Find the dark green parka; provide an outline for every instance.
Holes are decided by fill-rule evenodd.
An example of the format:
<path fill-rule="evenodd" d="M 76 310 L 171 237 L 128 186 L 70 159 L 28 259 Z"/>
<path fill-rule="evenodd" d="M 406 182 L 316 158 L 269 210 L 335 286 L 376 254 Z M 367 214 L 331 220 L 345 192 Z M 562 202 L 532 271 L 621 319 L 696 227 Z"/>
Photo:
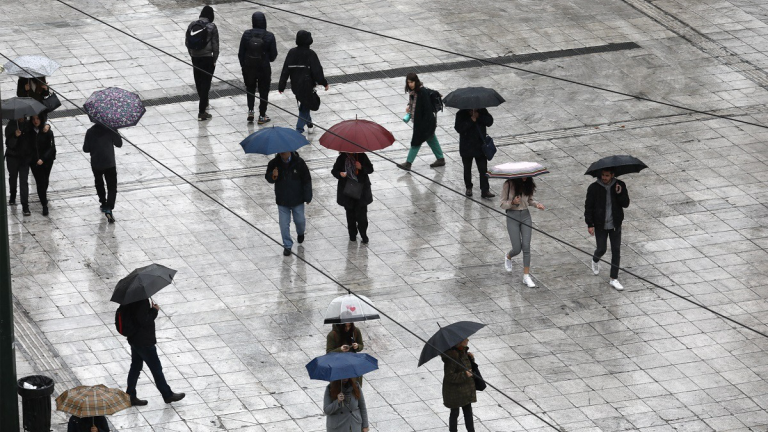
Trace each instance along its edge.
<path fill-rule="evenodd" d="M 412 117 L 413 123 L 413 132 L 411 146 L 418 147 L 435 134 L 437 123 L 436 115 L 433 111 L 432 103 L 431 103 L 428 90 L 422 86 L 417 93 L 415 112 Z"/>
<path fill-rule="evenodd" d="M 466 367 L 466 369 L 471 371 L 471 362 L 467 354 L 468 348 L 462 349 L 452 348 L 445 352 L 446 356 L 440 356 L 444 364 L 444 375 L 442 391 L 445 407 L 453 409 L 462 407 L 477 401 L 475 383 L 473 377 L 467 376 L 466 371 L 450 359 L 457 361 Z"/>

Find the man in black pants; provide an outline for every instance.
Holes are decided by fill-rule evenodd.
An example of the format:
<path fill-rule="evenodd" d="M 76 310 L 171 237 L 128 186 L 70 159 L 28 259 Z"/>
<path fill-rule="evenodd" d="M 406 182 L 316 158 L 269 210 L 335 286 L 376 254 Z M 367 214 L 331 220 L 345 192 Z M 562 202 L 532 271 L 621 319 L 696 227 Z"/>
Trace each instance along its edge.
<path fill-rule="evenodd" d="M 205 6 L 202 11 L 198 20 L 192 22 L 187 29 L 185 44 L 192 59 L 194 79 L 199 99 L 199 108 L 198 121 L 204 121 L 212 117 L 207 111 L 209 99 L 208 95 L 211 87 L 212 76 L 215 70 L 215 65 L 219 55 L 219 36 L 217 28 L 214 22 L 214 12 L 211 6 Z"/>
<path fill-rule="evenodd" d="M 24 117 L 14 120 L 9 121 L 5 129 L 6 147 L 5 157 L 9 178 L 9 198 L 8 205 L 16 205 L 17 183 L 20 191 L 20 201 L 23 207 L 28 209 L 28 192 L 29 159 L 28 150 L 26 145 L 27 135 L 26 136 L 27 123 Z"/>
<path fill-rule="evenodd" d="M 114 223 L 115 220 L 112 213 L 115 204 L 117 189 L 117 177 L 114 147 L 122 148 L 122 139 L 119 134 L 100 124 L 94 124 L 86 133 L 84 141 L 83 152 L 91 154 L 91 165 L 95 180 L 95 185 L 101 206 L 100 209 L 105 215 L 109 223 Z M 106 192 L 104 185 L 106 179 L 107 188 Z"/>
<path fill-rule="evenodd" d="M 588 187 L 585 205 L 585 220 L 590 234 L 596 237 L 597 246 L 592 259 L 592 270 L 595 275 L 599 274 L 599 260 L 607 252 L 607 242 L 610 238 L 612 254 L 610 276 L 610 286 L 620 291 L 624 289 L 617 279 L 620 265 L 621 224 L 624 218 L 623 209 L 629 207 L 630 201 L 625 183 L 615 178 L 614 170 L 604 169 L 598 179 Z"/>
<path fill-rule="evenodd" d="M 276 59 L 277 55 L 276 41 L 273 33 L 266 30 L 267 24 L 265 15 L 261 12 L 255 12 L 252 16 L 252 29 L 245 31 L 241 38 L 238 56 L 247 92 L 248 113 L 247 122 L 254 122 L 254 105 L 255 99 L 254 95 L 258 87 L 258 92 L 260 100 L 258 124 L 268 123 L 271 119 L 266 115 L 268 97 L 271 83 L 271 68 L 270 63 Z"/>

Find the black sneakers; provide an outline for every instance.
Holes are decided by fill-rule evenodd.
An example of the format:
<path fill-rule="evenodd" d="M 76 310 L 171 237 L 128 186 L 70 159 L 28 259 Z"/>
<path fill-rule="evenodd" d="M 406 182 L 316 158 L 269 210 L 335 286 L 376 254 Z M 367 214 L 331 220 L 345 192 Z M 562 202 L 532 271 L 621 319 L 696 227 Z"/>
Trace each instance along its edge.
<path fill-rule="evenodd" d="M 248 114 L 247 118 L 247 122 L 252 123 L 254 119 L 254 111 L 249 111 Z"/>
<path fill-rule="evenodd" d="M 286 257 L 291 255 L 291 249 L 289 248 L 284 248 L 283 255 L 286 256 Z"/>
<path fill-rule="evenodd" d="M 303 243 L 305 238 L 305 235 L 303 234 L 300 235 L 299 234 L 297 240 L 299 244 Z"/>
<path fill-rule="evenodd" d="M 208 120 L 212 118 L 212 115 L 206 112 L 204 112 L 198 114 L 198 119 L 199 121 L 203 121 Z"/>
<path fill-rule="evenodd" d="M 165 403 L 168 404 L 182 400 L 185 396 L 185 393 L 172 393 L 172 395 L 168 398 L 164 398 Z"/>

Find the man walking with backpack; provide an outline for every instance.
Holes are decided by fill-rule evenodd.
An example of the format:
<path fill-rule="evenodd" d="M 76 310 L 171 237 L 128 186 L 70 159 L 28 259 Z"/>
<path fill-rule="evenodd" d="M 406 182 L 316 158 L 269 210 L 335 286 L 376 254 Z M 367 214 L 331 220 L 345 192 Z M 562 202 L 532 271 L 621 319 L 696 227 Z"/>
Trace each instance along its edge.
<path fill-rule="evenodd" d="M 207 111 L 209 99 L 209 93 L 217 59 L 219 55 L 219 37 L 217 28 L 214 23 L 214 12 L 212 7 L 206 5 L 201 12 L 199 19 L 192 22 L 188 27 L 186 34 L 185 43 L 192 61 L 194 78 L 197 92 L 199 97 L 199 108 L 198 121 L 204 121 L 212 117 Z"/>
<path fill-rule="evenodd" d="M 247 92 L 248 113 L 247 122 L 254 122 L 254 111 L 255 93 L 258 87 L 259 99 L 260 97 L 258 124 L 265 124 L 271 120 L 266 114 L 268 103 L 268 98 L 271 82 L 271 64 L 277 57 L 276 41 L 273 33 L 266 30 L 267 22 L 264 13 L 255 11 L 252 16 L 252 29 L 245 31 L 241 38 L 238 56 Z"/>
<path fill-rule="evenodd" d="M 325 91 L 329 91 L 329 85 L 323 74 L 323 70 L 316 53 L 309 48 L 313 41 L 310 31 L 298 30 L 296 40 L 296 47 L 289 50 L 284 63 L 278 87 L 278 91 L 282 94 L 286 87 L 289 76 L 291 80 L 291 89 L 295 96 L 299 105 L 299 118 L 295 129 L 303 134 L 306 123 L 309 134 L 313 128 L 310 112 L 318 110 L 320 105 L 320 98 L 315 92 L 315 86 L 319 84 L 325 87 Z"/>

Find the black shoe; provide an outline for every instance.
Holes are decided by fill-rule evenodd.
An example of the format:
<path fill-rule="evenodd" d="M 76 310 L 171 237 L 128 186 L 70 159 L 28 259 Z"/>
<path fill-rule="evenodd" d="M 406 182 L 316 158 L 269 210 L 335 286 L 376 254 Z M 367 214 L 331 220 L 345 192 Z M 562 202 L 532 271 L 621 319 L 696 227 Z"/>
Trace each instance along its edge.
<path fill-rule="evenodd" d="M 350 235 L 349 238 L 350 242 L 356 242 L 357 240 L 357 239 L 356 235 Z"/>
<path fill-rule="evenodd" d="M 271 121 L 271 118 L 265 115 L 263 116 L 259 116 L 257 123 L 257 124 L 261 125 L 267 123 Z"/>
<path fill-rule="evenodd" d="M 16 205 L 15 199 L 15 195 L 13 194 L 11 194 L 8 203 L 8 205 Z"/>
<path fill-rule="evenodd" d="M 42 215 L 44 216 L 48 216 L 49 214 L 49 210 L 47 206 L 43 206 Z"/>
<path fill-rule="evenodd" d="M 437 158 L 436 161 L 431 164 L 430 163 L 430 167 L 434 168 L 438 167 L 442 167 L 446 165 L 445 159 L 443 158 Z"/>
<path fill-rule="evenodd" d="M 30 216 L 31 214 L 30 210 L 28 206 L 24 206 L 23 209 L 23 215 L 26 216 Z"/>
<path fill-rule="evenodd" d="M 362 241 L 363 244 L 367 244 L 369 243 L 369 239 L 367 235 L 361 235 Z"/>
<path fill-rule="evenodd" d="M 304 242 L 305 236 L 304 234 L 300 234 L 302 235 L 298 235 L 297 240 L 298 243 L 300 244 Z"/>
<path fill-rule="evenodd" d="M 411 163 L 406 161 L 407 162 L 405 162 L 401 164 L 396 164 L 397 167 L 404 170 L 410 171 L 412 166 L 412 164 Z"/>
<path fill-rule="evenodd" d="M 108 210 L 104 212 L 109 224 L 113 224 L 115 221 L 115 219 L 111 211 L 112 210 Z"/>
<path fill-rule="evenodd" d="M 472 188 L 467 188 L 465 192 L 465 194 L 467 197 L 471 197 L 473 195 Z"/>
<path fill-rule="evenodd" d="M 204 112 L 198 114 L 198 119 L 199 121 L 203 121 L 211 119 L 212 117 L 213 116 L 206 112 Z"/>
<path fill-rule="evenodd" d="M 247 118 L 247 122 L 252 123 L 254 119 L 254 111 L 249 111 L 248 114 Z"/>
<path fill-rule="evenodd" d="M 182 400 L 185 396 L 185 393 L 174 393 L 168 398 L 164 398 L 165 403 L 168 404 Z"/>
<path fill-rule="evenodd" d="M 289 248 L 284 248 L 283 255 L 286 256 L 286 257 L 291 255 L 291 249 Z"/>
<path fill-rule="evenodd" d="M 486 191 L 481 194 L 482 199 L 483 198 L 491 198 L 496 197 L 494 196 L 496 195 L 489 191 Z"/>
<path fill-rule="evenodd" d="M 146 400 L 142 400 L 132 396 L 130 398 L 131 406 L 144 406 L 148 405 L 148 402 Z"/>

